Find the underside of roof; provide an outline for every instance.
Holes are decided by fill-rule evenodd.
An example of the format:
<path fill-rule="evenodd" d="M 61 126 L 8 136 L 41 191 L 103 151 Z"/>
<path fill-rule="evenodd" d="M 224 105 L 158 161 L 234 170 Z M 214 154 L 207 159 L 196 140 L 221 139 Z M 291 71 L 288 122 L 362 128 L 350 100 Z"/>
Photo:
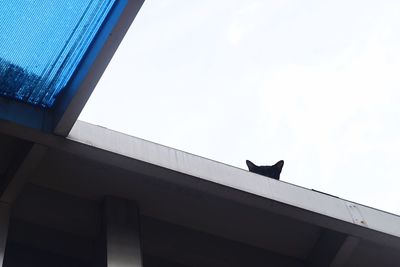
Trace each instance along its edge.
<path fill-rule="evenodd" d="M 34 257 L 62 258 L 81 266 L 95 266 L 96 245 L 101 231 L 103 202 L 106 196 L 129 200 L 137 206 L 140 214 L 141 241 L 145 266 L 265 266 L 266 262 L 274 266 L 395 266 L 400 259 L 400 220 L 398 216 L 363 206 L 359 204 L 261 176 L 230 166 L 93 125 L 78 121 L 67 138 L 57 136 L 5 122 L 0 123 L 0 194 L 2 203 L 12 203 L 10 225 L 8 236 L 5 262 L 24 262 L 16 251 L 24 251 L 31 256 L 30 261 L 39 260 Z"/>

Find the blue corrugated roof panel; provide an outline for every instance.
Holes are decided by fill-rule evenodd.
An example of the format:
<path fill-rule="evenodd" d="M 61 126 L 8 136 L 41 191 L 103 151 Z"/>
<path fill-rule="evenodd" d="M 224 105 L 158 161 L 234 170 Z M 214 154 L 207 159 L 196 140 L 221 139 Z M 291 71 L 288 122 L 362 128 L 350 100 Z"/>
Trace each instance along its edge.
<path fill-rule="evenodd" d="M 54 104 L 58 94 L 65 88 L 77 69 L 83 57 L 90 47 L 96 35 L 112 10 L 117 0 L 71 0 L 65 1 L 43 0 L 1 0 L 0 5 L 0 95 L 45 108 L 51 108 Z"/>

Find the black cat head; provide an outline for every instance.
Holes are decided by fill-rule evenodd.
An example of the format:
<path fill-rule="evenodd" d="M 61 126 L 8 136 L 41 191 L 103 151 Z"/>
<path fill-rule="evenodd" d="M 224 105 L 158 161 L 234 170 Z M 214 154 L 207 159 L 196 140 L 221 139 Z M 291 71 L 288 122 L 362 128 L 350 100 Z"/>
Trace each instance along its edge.
<path fill-rule="evenodd" d="M 251 161 L 247 160 L 246 159 L 246 163 L 250 172 L 256 173 L 262 175 L 275 179 L 279 180 L 280 176 L 284 163 L 283 159 L 279 161 L 275 164 L 271 166 L 258 166 L 252 163 Z"/>

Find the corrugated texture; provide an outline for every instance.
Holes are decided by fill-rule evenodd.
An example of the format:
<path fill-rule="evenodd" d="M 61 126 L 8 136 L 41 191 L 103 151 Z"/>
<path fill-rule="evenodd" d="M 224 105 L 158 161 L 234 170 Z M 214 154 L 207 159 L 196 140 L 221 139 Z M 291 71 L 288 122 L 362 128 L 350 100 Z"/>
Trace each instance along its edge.
<path fill-rule="evenodd" d="M 74 0 L 64 1 L 42 0 L 1 0 L 0 5 L 0 95 L 12 98 L 47 108 L 51 107 L 54 103 L 57 95 L 63 90 L 71 78 L 98 31 L 117 0 Z"/>

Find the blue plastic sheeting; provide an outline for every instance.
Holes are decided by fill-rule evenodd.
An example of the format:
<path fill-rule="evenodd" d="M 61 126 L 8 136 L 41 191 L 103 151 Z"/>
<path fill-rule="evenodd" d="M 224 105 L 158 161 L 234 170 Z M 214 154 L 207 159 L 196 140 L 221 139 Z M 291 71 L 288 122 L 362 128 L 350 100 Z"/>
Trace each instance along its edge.
<path fill-rule="evenodd" d="M 58 95 L 67 85 L 98 32 L 112 10 L 116 0 L 7 0 L 0 0 L 0 95 L 26 102 L 33 105 L 49 108 L 53 106 Z"/>

